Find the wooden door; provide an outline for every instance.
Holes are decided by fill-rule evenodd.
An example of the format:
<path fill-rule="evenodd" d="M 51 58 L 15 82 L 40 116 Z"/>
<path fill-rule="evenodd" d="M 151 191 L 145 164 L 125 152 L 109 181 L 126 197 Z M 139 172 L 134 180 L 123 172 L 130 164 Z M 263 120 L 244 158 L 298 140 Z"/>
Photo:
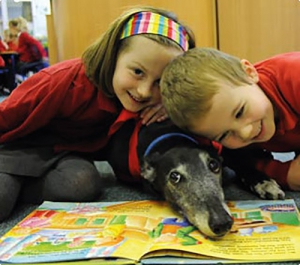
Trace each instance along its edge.
<path fill-rule="evenodd" d="M 255 62 L 279 53 L 294 51 L 300 51 L 300 0 L 217 0 L 218 28 L 218 46 L 220 50 L 249 60 Z"/>
<path fill-rule="evenodd" d="M 198 45 L 203 46 L 211 46 L 216 47 L 215 14 L 215 0 L 120 0 L 52 0 L 52 19 L 48 19 L 54 23 L 49 31 L 49 42 L 53 44 L 49 49 L 50 59 L 51 63 L 71 58 L 80 56 L 86 47 L 92 43 L 96 39 L 105 31 L 110 23 L 126 9 L 131 6 L 140 5 L 148 5 L 167 9 L 174 12 L 178 15 L 179 19 L 192 28 L 195 33 Z M 51 42 L 51 38 L 56 40 Z"/>

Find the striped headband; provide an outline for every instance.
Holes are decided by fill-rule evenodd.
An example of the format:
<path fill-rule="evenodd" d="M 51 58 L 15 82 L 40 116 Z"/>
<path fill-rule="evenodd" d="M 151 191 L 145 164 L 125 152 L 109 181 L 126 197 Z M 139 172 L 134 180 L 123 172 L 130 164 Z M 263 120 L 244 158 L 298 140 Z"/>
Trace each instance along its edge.
<path fill-rule="evenodd" d="M 148 12 L 141 12 L 134 14 L 131 18 L 125 25 L 120 39 L 124 39 L 131 36 L 135 35 L 148 33 L 151 34 L 155 34 L 167 37 L 177 43 L 184 51 L 188 51 L 188 36 L 186 31 L 183 26 L 166 17 L 156 13 Z"/>

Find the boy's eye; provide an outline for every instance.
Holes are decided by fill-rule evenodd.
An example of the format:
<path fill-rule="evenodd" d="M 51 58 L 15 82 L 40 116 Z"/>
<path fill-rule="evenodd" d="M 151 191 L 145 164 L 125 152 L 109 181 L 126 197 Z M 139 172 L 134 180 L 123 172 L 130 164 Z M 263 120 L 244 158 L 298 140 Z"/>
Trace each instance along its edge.
<path fill-rule="evenodd" d="M 235 116 L 236 119 L 240 118 L 243 114 L 244 110 L 244 106 L 242 106 L 239 110 Z"/>
<path fill-rule="evenodd" d="M 221 143 L 229 134 L 228 130 L 227 132 L 223 133 L 219 138 L 220 139 L 216 139 L 218 140 L 216 141 Z"/>

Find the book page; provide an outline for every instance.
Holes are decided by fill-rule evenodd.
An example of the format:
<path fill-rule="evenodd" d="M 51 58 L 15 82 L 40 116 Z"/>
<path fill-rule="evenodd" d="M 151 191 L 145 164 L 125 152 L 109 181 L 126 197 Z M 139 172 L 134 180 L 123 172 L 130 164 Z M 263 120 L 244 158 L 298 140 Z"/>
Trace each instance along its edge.
<path fill-rule="evenodd" d="M 234 201 L 227 202 L 234 219 L 234 224 L 230 233 L 215 241 L 204 236 L 194 227 L 178 214 L 171 209 L 167 202 L 159 201 L 139 201 L 104 203 L 67 203 L 45 202 L 0 239 L 0 262 L 54 262 L 101 258 L 122 258 L 137 261 L 146 256 L 151 256 L 151 252 L 156 252 L 181 256 L 196 257 L 203 259 L 218 259 L 260 261 L 300 260 L 300 228 L 299 213 L 293 200 L 286 200 L 282 201 Z M 191 254 L 187 255 L 183 252 Z"/>
<path fill-rule="evenodd" d="M 210 239 L 202 235 L 197 231 L 183 225 L 178 221 L 177 225 L 182 227 L 174 233 L 163 232 L 171 228 L 167 226 L 174 226 L 175 224 L 168 223 L 168 218 L 162 222 L 167 223 L 166 227 L 157 229 L 161 232 L 156 232 L 156 238 L 155 245 L 151 246 L 151 250 L 161 250 L 164 243 L 166 249 L 181 250 L 204 255 L 208 259 L 210 257 L 234 260 L 262 261 L 287 260 L 300 260 L 300 229 L 299 212 L 293 200 L 277 201 L 257 201 L 231 201 L 227 203 L 234 219 L 234 224 L 229 234 L 222 238 L 215 240 Z M 177 245 L 180 241 L 181 246 Z M 170 239 L 173 235 L 173 240 Z"/>

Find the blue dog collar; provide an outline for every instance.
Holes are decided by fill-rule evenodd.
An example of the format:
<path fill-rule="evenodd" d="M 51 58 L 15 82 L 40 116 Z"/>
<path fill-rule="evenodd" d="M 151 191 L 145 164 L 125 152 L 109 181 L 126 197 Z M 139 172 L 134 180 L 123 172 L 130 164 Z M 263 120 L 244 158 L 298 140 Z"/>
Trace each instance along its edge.
<path fill-rule="evenodd" d="M 144 156 L 147 156 L 154 147 L 161 141 L 168 138 L 175 137 L 181 137 L 189 140 L 195 143 L 196 144 L 198 144 L 198 142 L 193 138 L 185 134 L 179 133 L 169 133 L 162 135 L 157 138 L 151 142 L 149 146 L 147 148 L 144 154 Z"/>

